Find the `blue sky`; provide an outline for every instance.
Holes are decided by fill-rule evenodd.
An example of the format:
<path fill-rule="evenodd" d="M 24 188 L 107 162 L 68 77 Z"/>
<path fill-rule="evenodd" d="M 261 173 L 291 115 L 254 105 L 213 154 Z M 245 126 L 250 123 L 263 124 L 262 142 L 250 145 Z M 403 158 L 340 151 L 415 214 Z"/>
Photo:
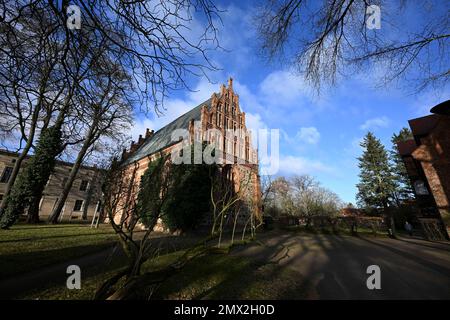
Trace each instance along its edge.
<path fill-rule="evenodd" d="M 241 1 L 224 4 L 220 7 L 225 10 L 222 14 L 223 26 L 220 27 L 220 44 L 228 50 L 212 52 L 211 57 L 221 70 L 208 74 L 214 83 L 209 83 L 206 78 L 187 79 L 196 92 L 176 92 L 166 100 L 164 116 L 157 117 L 153 114 L 136 114 L 136 123 L 131 132 L 133 139 L 145 132 L 145 128 L 158 129 L 208 98 L 213 91 L 218 91 L 220 83 L 225 83 L 230 75 L 234 80 L 234 89 L 239 94 L 241 107 L 247 114 L 247 125 L 254 129 L 265 128 L 280 130 L 280 175 L 307 174 L 315 176 L 322 184 L 338 194 L 346 202 L 355 202 L 356 184 L 358 180 L 357 157 L 362 153 L 358 143 L 369 129 L 387 146 L 390 147 L 390 138 L 393 133 L 408 125 L 407 120 L 428 114 L 430 108 L 439 102 L 448 99 L 449 93 L 448 87 L 435 91 L 431 90 L 413 94 L 400 82 L 381 88 L 377 87 L 376 74 L 379 67 L 375 66 L 369 71 L 339 80 L 336 86 L 323 88 L 318 96 L 300 76 L 291 71 L 288 66 L 275 62 L 269 63 L 259 56 L 256 39 L 251 17 L 252 9 L 256 1 Z M 406 10 L 405 21 L 409 23 L 420 16 L 420 10 L 413 7 Z M 383 32 L 390 33 L 389 26 L 382 28 Z"/>

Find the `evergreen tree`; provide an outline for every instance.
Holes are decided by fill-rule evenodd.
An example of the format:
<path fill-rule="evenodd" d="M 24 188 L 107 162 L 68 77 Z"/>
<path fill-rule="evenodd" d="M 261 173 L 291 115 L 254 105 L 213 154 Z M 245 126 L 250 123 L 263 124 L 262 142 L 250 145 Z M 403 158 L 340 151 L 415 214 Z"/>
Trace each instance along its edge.
<path fill-rule="evenodd" d="M 392 163 L 392 171 L 394 176 L 394 180 L 396 185 L 396 189 L 394 193 L 394 197 L 397 205 L 400 205 L 402 201 L 410 199 L 414 197 L 413 189 L 408 175 L 406 169 L 405 165 L 398 150 L 397 143 L 405 141 L 413 138 L 411 131 L 407 128 L 402 128 L 398 134 L 393 134 L 391 139 L 392 145 L 392 149 L 390 152 L 390 159 Z"/>
<path fill-rule="evenodd" d="M 392 199 L 393 192 L 395 191 L 395 184 L 394 177 L 391 171 L 390 167 L 388 154 L 381 142 L 369 131 L 360 145 L 364 150 L 363 155 L 358 158 L 359 162 L 360 173 L 359 175 L 360 181 L 357 185 L 358 190 L 357 197 L 359 204 L 365 207 L 378 209 L 379 208 L 387 209 Z"/>
<path fill-rule="evenodd" d="M 38 205 L 47 182 L 54 168 L 57 156 L 61 149 L 61 130 L 57 127 L 50 127 L 42 131 L 34 155 L 23 170 L 19 175 L 11 191 L 6 200 L 6 207 L 1 217 L 0 226 L 2 229 L 6 229 L 13 225 L 21 214 L 24 214 L 25 209 L 28 208 L 28 220 L 35 223 L 39 221 L 38 213 L 39 209 Z"/>
<path fill-rule="evenodd" d="M 360 181 L 357 185 L 358 190 L 357 199 L 359 205 L 371 209 L 377 209 L 382 208 L 389 219 L 387 223 L 390 235 L 395 237 L 395 231 L 394 214 L 392 210 L 389 206 L 393 196 L 396 187 L 393 175 L 391 171 L 388 154 L 380 140 L 375 137 L 373 133 L 368 132 L 361 144 L 360 144 L 364 151 L 362 156 L 358 158 L 360 171 L 359 177 Z"/>

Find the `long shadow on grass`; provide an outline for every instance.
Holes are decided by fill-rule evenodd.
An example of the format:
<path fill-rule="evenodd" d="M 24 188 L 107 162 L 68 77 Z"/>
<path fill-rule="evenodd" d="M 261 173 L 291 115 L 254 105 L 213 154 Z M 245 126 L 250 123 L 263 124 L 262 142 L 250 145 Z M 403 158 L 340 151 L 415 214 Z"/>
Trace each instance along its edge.
<path fill-rule="evenodd" d="M 69 264 L 75 264 L 80 266 L 82 274 L 83 281 L 117 269 L 126 265 L 126 258 L 120 246 L 115 242 L 111 242 L 103 244 L 80 246 L 52 250 L 40 251 L 19 254 L 3 255 L 0 267 L 0 298 L 12 299 L 13 298 L 26 296 L 28 292 L 35 292 L 39 293 L 48 288 L 55 288 L 61 290 L 65 290 L 65 282 L 67 278 L 66 269 Z M 194 239 L 186 239 L 182 237 L 166 236 L 166 237 L 150 239 L 153 247 L 160 249 L 160 254 L 164 254 L 179 250 L 184 247 L 191 245 Z"/>
<path fill-rule="evenodd" d="M 39 272 L 39 269 L 61 262 L 66 261 L 101 251 L 111 246 L 115 243 L 104 243 L 100 244 L 69 247 L 56 249 L 44 250 L 28 252 L 12 254 L 6 254 L 1 256 L 2 260 L 0 267 L 0 281 L 15 275 L 19 276 L 23 276 L 23 273 L 34 271 Z"/>
<path fill-rule="evenodd" d="M 232 299 L 269 298 L 293 295 L 288 292 L 292 282 L 282 284 L 278 283 L 275 291 L 265 290 L 268 285 L 277 281 L 275 277 L 281 272 L 291 280 L 291 270 L 286 271 L 284 267 L 279 267 L 278 262 L 289 257 L 289 243 L 292 239 L 282 237 L 276 241 L 263 246 L 264 253 L 254 259 L 233 255 L 209 255 L 200 257 L 189 264 L 177 275 L 165 282 L 155 294 L 154 298 L 209 299 Z M 309 251 L 306 247 L 302 255 Z"/>

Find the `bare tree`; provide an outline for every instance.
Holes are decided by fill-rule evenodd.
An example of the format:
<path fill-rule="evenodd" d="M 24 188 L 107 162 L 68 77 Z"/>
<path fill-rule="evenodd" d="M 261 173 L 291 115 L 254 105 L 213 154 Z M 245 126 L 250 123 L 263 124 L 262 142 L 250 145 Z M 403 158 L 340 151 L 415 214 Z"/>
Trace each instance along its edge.
<path fill-rule="evenodd" d="M 265 208 L 270 206 L 274 199 L 274 192 L 275 192 L 274 188 L 274 184 L 272 178 L 272 176 L 268 175 L 264 175 L 261 179 L 261 180 L 262 200 L 261 198 L 263 210 L 263 212 Z"/>
<path fill-rule="evenodd" d="M 215 24 L 219 19 L 217 9 L 211 1 L 187 1 L 183 0 L 154 2 L 140 1 L 125 3 L 121 1 L 42 1 L 6 1 L 1 2 L 0 36 L 2 44 L 1 61 L 14 61 L 1 71 L 2 78 L 0 98 L 4 99 L 0 106 L 7 111 L 3 112 L 19 119 L 16 126 L 22 131 L 21 139 L 27 142 L 10 180 L 2 204 L 1 213 L 9 199 L 8 195 L 13 187 L 22 161 L 30 149 L 35 138 L 38 120 L 41 113 L 45 115 L 41 130 L 51 126 L 56 133 L 63 131 L 71 112 L 76 109 L 76 98 L 90 90 L 89 73 L 98 66 L 99 57 L 103 56 L 121 66 L 124 72 L 129 75 L 127 89 L 116 82 L 111 83 L 122 92 L 123 100 L 132 106 L 146 112 L 153 110 L 157 113 L 162 112 L 164 98 L 173 90 L 188 88 L 185 79 L 187 75 L 204 75 L 215 67 L 208 58 L 207 50 L 218 47 Z M 82 16 L 82 30 L 69 29 L 68 4 L 79 6 Z M 11 111 L 9 94 L 25 83 L 33 89 L 31 100 L 27 91 L 14 95 L 17 107 Z M 204 27 L 200 34 L 192 35 L 189 28 L 195 18 L 199 18 Z M 81 142 L 78 140 L 64 143 L 50 155 L 56 157 L 68 144 Z M 24 121 L 19 111 L 26 106 L 27 99 L 31 101 Z M 18 74 L 14 71 L 24 60 L 28 68 Z M 40 60 L 25 54 L 29 48 L 34 48 Z M 36 191 L 31 202 L 37 203 L 41 192 L 35 187 Z M 42 72 L 52 72 L 53 83 L 47 80 L 51 76 L 42 76 Z M 40 32 L 35 32 L 33 25 L 25 21 L 33 21 Z M 30 82 L 27 75 L 35 79 L 34 83 Z M 0 128 L 7 129 L 3 122 Z M 48 44 L 49 50 L 43 50 Z"/>
<path fill-rule="evenodd" d="M 219 11 L 212 1 L 208 0 L 142 1 L 124 2 L 119 0 L 105 1 L 89 0 L 91 1 L 70 1 L 80 7 L 84 18 L 83 23 L 83 28 L 91 29 L 98 35 L 107 39 L 108 43 L 108 54 L 112 60 L 119 64 L 133 76 L 135 91 L 144 111 L 153 110 L 157 113 L 162 112 L 164 99 L 171 91 L 189 87 L 184 79 L 188 75 L 198 76 L 202 75 L 207 76 L 207 71 L 217 70 L 208 57 L 208 51 L 219 48 L 216 24 L 220 20 Z M 197 35 L 191 26 L 196 18 L 201 22 L 202 27 Z"/>
<path fill-rule="evenodd" d="M 448 57 L 449 53 L 449 23 L 447 5 L 442 2 L 415 2 L 410 4 L 403 1 L 395 4 L 380 0 L 373 1 L 361 0 L 314 1 L 302 0 L 267 0 L 257 12 L 255 19 L 263 53 L 271 59 L 281 57 L 296 66 L 318 90 L 323 82 L 335 84 L 337 74 L 352 74 L 356 69 L 351 67 L 367 69 L 375 62 L 382 66 L 382 82 L 386 84 L 400 78 L 412 80 L 416 89 L 423 89 L 429 86 L 443 87 L 448 81 L 450 73 Z M 404 27 L 406 10 L 407 5 L 412 5 L 422 13 L 429 13 L 428 21 L 416 21 L 416 25 L 410 30 Z M 382 30 L 369 30 L 367 24 L 373 19 L 371 9 L 374 5 L 381 9 Z M 396 37 L 391 36 L 401 30 Z"/>
<path fill-rule="evenodd" d="M 0 214 L 5 207 L 7 198 L 16 179 L 20 168 L 33 145 L 34 141 L 40 130 L 44 129 L 48 126 L 59 100 L 65 93 L 66 80 L 56 66 L 61 52 L 60 47 L 55 42 L 53 37 L 49 35 L 52 25 L 47 23 L 46 14 L 33 8 L 32 4 L 23 7 L 20 15 L 12 16 L 8 9 L 11 2 L 3 5 L 3 19 L 0 23 L 0 113 L 2 134 L 11 136 L 18 135 L 18 142 L 16 148 L 20 153 L 15 163 L 0 206 Z"/>
<path fill-rule="evenodd" d="M 269 205 L 276 207 L 283 214 L 300 218 L 305 219 L 307 225 L 309 226 L 313 218 L 317 216 L 328 217 L 332 217 L 336 215 L 343 206 L 342 202 L 338 196 L 333 192 L 321 186 L 312 176 L 306 175 L 295 175 L 287 179 L 283 177 L 278 178 L 272 182 L 272 187 L 274 194 L 273 200 Z"/>
<path fill-rule="evenodd" d="M 138 169 L 138 164 L 136 163 L 130 168 L 114 160 L 106 175 L 103 186 L 104 200 L 104 210 L 111 225 L 118 236 L 120 244 L 128 259 L 128 265 L 126 269 L 104 283 L 96 294 L 96 299 L 101 299 L 106 298 L 112 294 L 113 287 L 121 278 L 126 277 L 128 280 L 139 275 L 142 264 L 153 254 L 152 250 L 149 246 L 148 239 L 161 214 L 161 208 L 168 190 L 170 173 L 164 171 L 164 167 L 167 162 L 165 157 L 160 157 L 157 161 L 155 168 L 151 174 L 156 187 L 160 187 L 160 192 L 157 199 L 152 197 L 152 212 L 148 212 L 136 209 L 137 194 L 139 193 L 139 184 L 137 180 L 136 173 Z M 151 219 L 147 220 L 148 224 L 146 230 L 140 237 L 137 236 L 138 224 L 143 222 L 141 220 L 146 214 L 151 214 Z M 156 195 L 155 191 L 151 196 Z"/>
<path fill-rule="evenodd" d="M 211 182 L 212 227 L 211 228 L 211 237 L 218 236 L 218 247 L 221 247 L 224 230 L 231 225 L 232 229 L 231 238 L 233 244 L 240 214 L 247 216 L 247 219 L 244 225 L 242 238 L 244 238 L 248 225 L 250 225 L 250 230 L 252 238 L 257 227 L 262 224 L 262 218 L 259 214 L 259 204 L 254 202 L 251 189 L 255 186 L 252 184 L 253 172 L 248 170 L 239 171 L 239 177 L 235 181 L 233 173 L 233 169 L 241 170 L 239 168 L 229 164 L 226 164 L 211 172 L 210 176 Z"/>
<path fill-rule="evenodd" d="M 91 80 L 90 91 L 84 91 L 84 95 L 77 97 L 77 105 L 80 107 L 79 116 L 86 126 L 86 131 L 81 148 L 73 165 L 71 171 L 52 213 L 49 217 L 49 222 L 57 223 L 59 217 L 68 195 L 81 165 L 90 148 L 103 136 L 115 140 L 120 139 L 121 133 L 128 129 L 132 120 L 131 117 L 132 112 L 131 108 L 123 99 L 122 93 L 125 89 L 119 86 L 118 83 L 123 82 L 126 76 L 117 65 L 110 63 L 106 60 L 95 69 L 95 78 Z M 115 81 L 116 85 L 111 84 Z M 124 86 L 127 85 L 125 81 Z"/>
<path fill-rule="evenodd" d="M 158 245 L 154 245 L 150 240 L 150 236 L 159 220 L 164 218 L 163 208 L 170 195 L 172 185 L 175 181 L 169 155 L 160 155 L 152 161 L 138 184 L 136 173 L 139 168 L 137 162 L 131 166 L 125 166 L 115 161 L 107 172 L 104 184 L 104 210 L 108 217 L 109 222 L 118 236 L 121 246 L 128 258 L 127 266 L 102 284 L 96 293 L 95 299 L 128 299 L 138 296 L 142 296 L 143 292 L 150 291 L 146 298 L 151 298 L 152 288 L 159 285 L 182 269 L 187 262 L 207 252 L 209 237 L 189 248 L 185 252 L 178 260 L 166 268 L 153 272 L 142 272 L 141 268 L 143 263 L 157 256 L 160 249 Z M 116 284 L 123 278 L 125 282 L 120 285 Z M 141 229 L 144 223 L 146 228 Z"/>
<path fill-rule="evenodd" d="M 295 210 L 293 194 L 292 195 L 290 182 L 284 177 L 279 177 L 272 182 L 272 187 L 273 193 L 270 197 L 266 198 L 266 204 L 270 207 L 265 209 L 271 210 L 275 209 L 278 213 L 290 215 L 295 215 Z"/>
<path fill-rule="evenodd" d="M 219 241 L 218 245 L 220 248 L 221 239 L 223 231 L 224 223 L 227 214 L 231 213 L 231 212 L 240 199 L 240 194 L 236 192 L 233 179 L 232 181 L 232 166 L 228 164 L 228 165 L 219 166 L 218 170 L 210 170 L 211 190 L 212 217 L 211 236 L 215 236 L 219 235 Z"/>

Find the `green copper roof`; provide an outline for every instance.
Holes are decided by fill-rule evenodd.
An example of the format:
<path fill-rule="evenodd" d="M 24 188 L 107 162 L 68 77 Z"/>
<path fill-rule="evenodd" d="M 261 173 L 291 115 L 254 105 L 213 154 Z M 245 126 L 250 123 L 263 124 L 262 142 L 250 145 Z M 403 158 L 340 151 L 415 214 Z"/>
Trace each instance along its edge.
<path fill-rule="evenodd" d="M 128 164 L 145 157 L 160 151 L 165 148 L 176 142 L 171 139 L 172 132 L 177 129 L 188 129 L 190 120 L 192 119 L 195 121 L 200 121 L 201 109 L 202 105 L 207 105 L 209 109 L 211 105 L 211 99 L 209 99 L 199 105 L 176 119 L 156 132 L 150 137 L 144 141 L 142 145 L 132 154 L 129 157 L 123 164 Z"/>

